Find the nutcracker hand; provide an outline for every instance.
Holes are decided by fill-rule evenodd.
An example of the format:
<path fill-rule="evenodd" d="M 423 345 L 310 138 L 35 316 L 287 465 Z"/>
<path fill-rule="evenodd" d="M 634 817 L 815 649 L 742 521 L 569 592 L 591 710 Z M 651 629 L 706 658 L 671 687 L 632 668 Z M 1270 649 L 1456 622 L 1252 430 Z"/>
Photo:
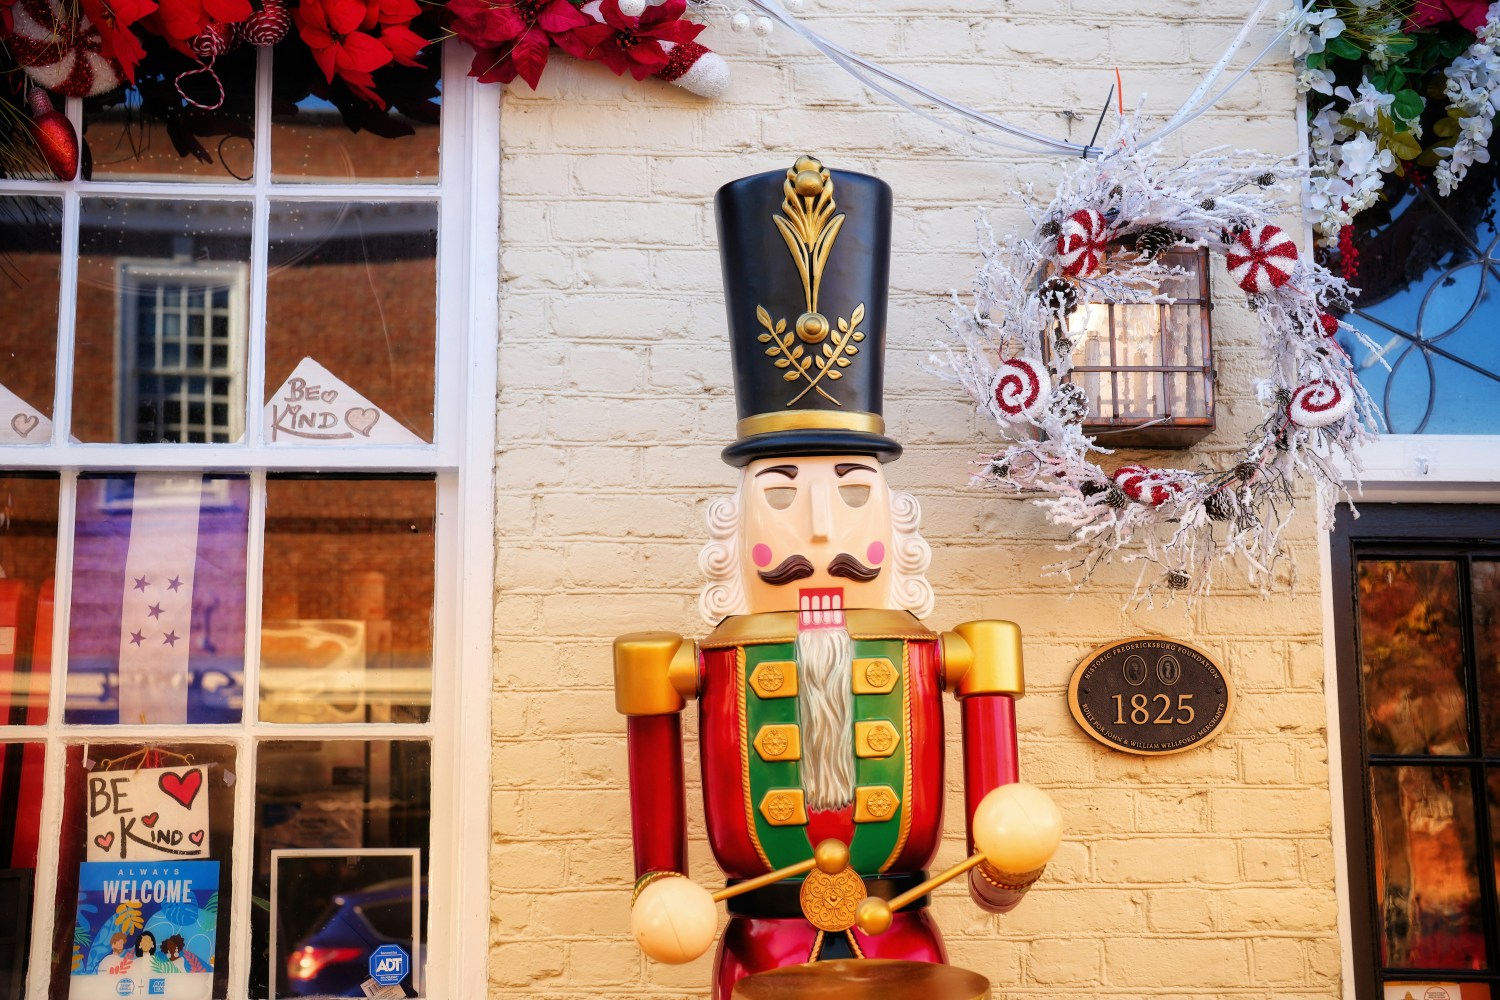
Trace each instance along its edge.
<path fill-rule="evenodd" d="M 1018 876 L 1039 870 L 1050 860 L 1059 846 L 1063 830 L 1062 815 L 1050 797 L 1038 787 L 1019 782 L 999 786 L 988 793 L 976 808 L 971 822 L 975 849 L 984 854 L 986 867 L 1013 876 Z"/>
<path fill-rule="evenodd" d="M 712 945 L 718 926 L 717 908 L 710 892 L 687 878 L 673 874 L 653 880 L 641 890 L 632 908 L 631 923 L 633 934 L 641 950 L 650 958 L 668 964 L 682 964 L 698 958 Z"/>

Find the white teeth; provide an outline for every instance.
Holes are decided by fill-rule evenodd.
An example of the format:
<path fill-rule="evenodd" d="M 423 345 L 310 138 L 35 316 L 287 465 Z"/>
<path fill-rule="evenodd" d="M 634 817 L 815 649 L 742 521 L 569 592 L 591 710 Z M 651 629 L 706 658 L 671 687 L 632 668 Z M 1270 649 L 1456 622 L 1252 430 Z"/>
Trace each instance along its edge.
<path fill-rule="evenodd" d="M 829 595 L 822 595 L 820 601 L 820 608 L 826 610 L 832 607 Z"/>
<path fill-rule="evenodd" d="M 832 596 L 832 607 L 835 609 L 841 610 L 843 606 L 842 601 L 842 594 Z"/>
<path fill-rule="evenodd" d="M 805 611 L 810 609 L 810 599 L 807 595 L 800 596 L 800 606 L 801 610 Z"/>

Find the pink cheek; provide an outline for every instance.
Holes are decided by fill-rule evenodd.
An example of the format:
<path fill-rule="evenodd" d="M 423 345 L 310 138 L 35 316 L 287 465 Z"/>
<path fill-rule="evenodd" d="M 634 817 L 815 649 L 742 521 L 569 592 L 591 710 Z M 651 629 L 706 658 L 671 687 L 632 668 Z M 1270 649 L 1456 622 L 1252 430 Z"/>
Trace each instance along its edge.
<path fill-rule="evenodd" d="M 870 544 L 867 550 L 867 562 L 872 565 L 878 565 L 883 563 L 886 554 L 885 547 L 882 542 L 877 541 Z"/>
<path fill-rule="evenodd" d="M 768 545 L 762 543 L 754 546 L 752 550 L 752 559 L 758 567 L 764 567 L 770 564 L 772 560 L 772 551 Z"/>

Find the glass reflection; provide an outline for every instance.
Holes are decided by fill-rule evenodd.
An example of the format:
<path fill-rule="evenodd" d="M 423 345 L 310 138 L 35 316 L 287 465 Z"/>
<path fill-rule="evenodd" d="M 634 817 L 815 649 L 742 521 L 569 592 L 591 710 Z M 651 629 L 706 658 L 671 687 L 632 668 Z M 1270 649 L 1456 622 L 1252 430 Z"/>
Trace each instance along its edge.
<path fill-rule="evenodd" d="M 251 180 L 254 166 L 253 128 L 255 95 L 256 49 L 244 44 L 213 60 L 212 73 L 204 72 L 199 62 L 173 49 L 154 34 L 140 33 L 150 55 L 139 66 L 133 86 L 117 89 L 84 100 L 83 131 L 91 153 L 93 180 L 233 182 Z M 195 103 L 186 102 L 178 89 L 179 85 Z"/>
<path fill-rule="evenodd" d="M 260 673 L 260 719 L 280 723 L 421 722 L 429 717 L 432 685 L 432 613 L 434 590 L 435 482 L 429 477 L 402 479 L 350 479 L 274 477 L 268 480 Z"/>
<path fill-rule="evenodd" d="M 137 443 L 232 442 L 243 436 L 251 213 L 249 203 L 209 200 L 194 202 L 92 198 L 82 201 L 74 376 L 73 432 L 80 440 Z"/>
<path fill-rule="evenodd" d="M 45 444 L 51 438 L 56 352 L 61 252 L 61 199 L 8 196 L 0 198 L 0 320 L 0 445 Z"/>
<path fill-rule="evenodd" d="M 437 210 L 435 203 L 279 203 L 272 204 L 269 258 L 266 365 L 266 440 L 274 443 L 413 444 L 432 440 L 435 366 Z M 309 386 L 319 387 L 317 399 L 307 397 Z"/>
<path fill-rule="evenodd" d="M 135 724 L 225 723 L 238 721 L 242 711 L 249 484 L 246 476 L 186 473 L 81 475 L 78 482 L 65 720 L 70 723 Z"/>
<path fill-rule="evenodd" d="M 1500 560 L 1475 560 L 1471 565 L 1472 620 L 1477 670 L 1479 681 L 1481 723 L 1486 754 L 1500 753 Z"/>
<path fill-rule="evenodd" d="M 0 725 L 40 725 L 46 723 L 53 650 L 54 584 L 60 479 L 54 474 L 0 474 Z M 0 803 L 15 801 L 0 796 Z"/>
<path fill-rule="evenodd" d="M 358 996 L 369 973 L 369 954 L 381 944 L 398 943 L 413 957 L 414 975 L 403 983 L 413 996 L 425 961 L 426 887 L 430 810 L 430 747 L 425 741 L 267 741 L 257 748 L 255 894 L 276 904 L 253 912 L 250 990 L 255 997 Z"/>
<path fill-rule="evenodd" d="M 185 995 L 227 996 L 234 867 L 231 845 L 234 822 L 235 747 L 205 743 L 153 745 L 93 743 L 66 747 L 52 961 L 50 1000 L 91 1000 L 103 996 L 148 996 L 150 980 L 168 972 L 198 974 L 174 977 Z M 208 823 L 199 830 L 188 829 L 208 849 L 193 860 L 172 862 L 174 890 L 183 898 L 165 901 L 128 897 L 154 860 L 160 868 L 163 853 L 139 846 L 151 828 L 165 829 L 171 821 L 164 807 L 155 807 L 159 819 L 145 824 L 146 814 L 119 813 L 120 829 L 128 831 L 105 845 L 88 843 L 91 813 L 101 809 L 92 778 L 107 782 L 141 769 L 167 769 L 179 777 L 197 771 L 204 776 L 189 786 Z M 120 954 L 113 952 L 118 935 L 125 936 Z M 113 905 L 108 881 L 115 881 Z M 172 785 L 184 797 L 183 786 Z"/>
<path fill-rule="evenodd" d="M 7 815 L 0 827 L 0 943 L 0 995 L 18 997 L 24 994 L 31 933 L 42 797 L 45 747 L 39 743 L 0 743 L 0 802 L 6 803 Z"/>
<path fill-rule="evenodd" d="M 1468 772 L 1457 768 L 1402 766 L 1376 766 L 1371 769 L 1372 814 L 1377 896 L 1383 920 L 1381 932 L 1382 963 L 1385 967 L 1486 969 L 1480 901 L 1472 788 Z"/>
<path fill-rule="evenodd" d="M 1450 561 L 1400 560 L 1361 560 L 1358 567 L 1359 609 L 1359 635 L 1365 696 L 1368 747 L 1369 753 L 1453 755 L 1469 752 L 1458 605 L 1458 565 Z"/>

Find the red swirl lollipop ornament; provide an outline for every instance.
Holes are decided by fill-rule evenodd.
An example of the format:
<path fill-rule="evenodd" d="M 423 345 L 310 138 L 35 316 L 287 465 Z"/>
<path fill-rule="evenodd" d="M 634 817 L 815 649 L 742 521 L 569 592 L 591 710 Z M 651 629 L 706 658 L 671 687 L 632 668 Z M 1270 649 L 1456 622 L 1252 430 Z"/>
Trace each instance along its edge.
<path fill-rule="evenodd" d="M 1354 395 L 1347 386 L 1332 379 L 1318 379 L 1299 386 L 1288 405 L 1288 417 L 1299 426 L 1311 428 L 1326 427 L 1342 419 L 1354 410 L 1355 402 Z"/>
<path fill-rule="evenodd" d="M 1130 499 L 1147 506 L 1156 507 L 1170 500 L 1181 491 L 1181 485 L 1166 472 L 1137 465 L 1128 465 L 1120 467 L 1113 475 L 1116 484 Z"/>
<path fill-rule="evenodd" d="M 1025 357 L 1006 360 L 1000 365 L 993 395 L 1000 414 L 1008 421 L 1013 422 L 1036 418 L 1045 408 L 1051 392 L 1050 380 L 1046 366 L 1039 361 Z"/>

